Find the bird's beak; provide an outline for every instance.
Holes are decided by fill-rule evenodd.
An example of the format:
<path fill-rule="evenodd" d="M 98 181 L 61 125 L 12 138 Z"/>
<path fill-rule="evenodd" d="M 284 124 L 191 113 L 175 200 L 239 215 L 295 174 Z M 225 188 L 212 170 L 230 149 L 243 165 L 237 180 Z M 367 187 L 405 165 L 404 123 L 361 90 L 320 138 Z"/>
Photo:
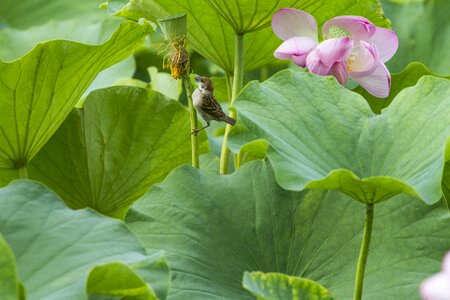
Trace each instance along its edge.
<path fill-rule="evenodd" d="M 196 81 L 194 82 L 199 82 L 200 80 L 200 76 L 199 75 L 195 75 L 194 80 Z"/>

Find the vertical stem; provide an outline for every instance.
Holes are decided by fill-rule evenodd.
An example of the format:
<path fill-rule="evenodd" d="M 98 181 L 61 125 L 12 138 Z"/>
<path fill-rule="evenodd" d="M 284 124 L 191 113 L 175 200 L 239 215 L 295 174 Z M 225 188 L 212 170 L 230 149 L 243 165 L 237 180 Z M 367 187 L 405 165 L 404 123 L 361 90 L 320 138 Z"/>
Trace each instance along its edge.
<path fill-rule="evenodd" d="M 188 72 L 183 73 L 183 81 L 188 102 L 190 117 L 191 132 L 196 129 L 198 124 L 196 111 L 193 105 L 192 94 L 193 91 Z M 191 134 L 191 138 L 192 160 L 192 166 L 199 169 L 199 162 L 198 143 L 197 134 Z"/>
<path fill-rule="evenodd" d="M 231 103 L 229 104 L 233 105 L 235 100 L 243 85 L 244 67 L 244 35 L 236 33 L 235 38 L 235 59 L 233 81 Z M 232 126 L 227 123 L 225 133 L 223 139 L 220 161 L 220 174 L 227 174 L 229 171 L 229 154 L 230 152 L 227 145 L 227 141 L 229 133 L 232 127 Z M 229 116 L 236 119 L 236 115 L 234 111 L 230 111 Z"/>
<path fill-rule="evenodd" d="M 223 138 L 220 161 L 220 168 L 219 170 L 220 174 L 228 174 L 229 172 L 229 158 L 230 150 L 228 149 L 227 142 L 228 137 L 231 130 L 231 125 L 227 124 Z M 237 118 L 234 112 L 230 110 L 229 115 L 229 116 L 233 118 Z"/>
<path fill-rule="evenodd" d="M 232 95 L 231 104 L 233 104 L 238 94 L 242 88 L 243 84 L 244 70 L 244 34 L 236 34 L 235 39 L 235 60 L 233 80 Z"/>
<path fill-rule="evenodd" d="M 264 81 L 268 79 L 269 73 L 269 68 L 268 64 L 261 66 L 261 72 L 260 81 Z"/>
<path fill-rule="evenodd" d="M 363 285 L 364 279 L 365 267 L 367 260 L 372 230 L 374 211 L 374 204 L 367 204 L 366 209 L 366 216 L 364 228 L 363 238 L 362 242 L 357 266 L 355 283 L 354 290 L 354 300 L 360 300 L 362 297 Z"/>
<path fill-rule="evenodd" d="M 18 171 L 20 178 L 28 179 L 29 177 L 26 164 L 24 166 L 19 168 Z"/>
<path fill-rule="evenodd" d="M 240 168 L 241 164 L 241 157 L 240 153 L 236 153 L 235 155 L 234 153 L 234 164 L 235 170 L 238 170 Z"/>
<path fill-rule="evenodd" d="M 228 101 L 231 106 L 232 91 L 232 88 L 233 76 L 234 75 L 226 73 L 226 85 L 227 87 Z"/>

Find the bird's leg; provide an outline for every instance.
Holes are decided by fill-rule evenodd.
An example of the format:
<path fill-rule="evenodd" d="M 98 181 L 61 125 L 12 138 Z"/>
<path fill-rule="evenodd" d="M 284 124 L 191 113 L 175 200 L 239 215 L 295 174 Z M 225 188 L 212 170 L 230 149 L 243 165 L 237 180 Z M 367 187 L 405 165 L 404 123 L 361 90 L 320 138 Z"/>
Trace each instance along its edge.
<path fill-rule="evenodd" d="M 198 132 L 210 126 L 210 122 L 205 120 L 207 124 L 208 125 L 203 126 L 202 128 L 198 129 L 192 131 L 191 134 L 197 135 Z"/>

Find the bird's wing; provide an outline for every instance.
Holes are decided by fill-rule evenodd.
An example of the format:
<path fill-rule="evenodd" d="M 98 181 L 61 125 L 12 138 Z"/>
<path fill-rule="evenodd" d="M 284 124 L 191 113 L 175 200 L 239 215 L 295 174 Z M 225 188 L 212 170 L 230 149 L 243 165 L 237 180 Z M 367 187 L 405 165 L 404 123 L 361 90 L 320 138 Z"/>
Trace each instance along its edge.
<path fill-rule="evenodd" d="M 206 113 L 210 115 L 214 116 L 219 119 L 220 118 L 225 116 L 225 114 L 222 109 L 220 105 L 213 95 L 205 95 L 203 100 L 202 110 Z"/>

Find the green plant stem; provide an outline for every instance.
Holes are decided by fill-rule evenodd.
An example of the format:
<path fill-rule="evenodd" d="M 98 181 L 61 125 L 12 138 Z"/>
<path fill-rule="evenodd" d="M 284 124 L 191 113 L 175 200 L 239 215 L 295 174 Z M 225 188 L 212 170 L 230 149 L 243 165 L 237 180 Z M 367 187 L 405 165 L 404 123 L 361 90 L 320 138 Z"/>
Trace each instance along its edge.
<path fill-rule="evenodd" d="M 190 80 L 189 73 L 186 72 L 183 76 L 183 81 L 188 102 L 190 117 L 191 132 L 197 129 L 197 125 L 198 123 L 197 118 L 197 114 L 193 104 L 192 96 L 193 90 Z M 192 166 L 199 169 L 199 160 L 198 143 L 197 134 L 191 134 L 191 138 L 192 160 Z"/>
<path fill-rule="evenodd" d="M 362 298 L 363 284 L 364 280 L 365 266 L 367 261 L 372 230 L 373 221 L 374 213 L 374 204 L 367 204 L 366 209 L 366 216 L 364 228 L 363 238 L 362 242 L 357 266 L 355 283 L 354 292 L 354 300 L 359 300 Z"/>
<path fill-rule="evenodd" d="M 233 105 L 236 98 L 242 88 L 243 84 L 244 68 L 244 35 L 236 33 L 235 38 L 235 57 L 234 70 L 232 92 L 231 100 L 230 104 Z M 220 174 L 229 174 L 229 154 L 230 152 L 228 148 L 227 141 L 229 133 L 232 127 L 231 125 L 227 124 L 223 140 L 220 161 Z M 229 116 L 236 119 L 236 113 L 230 109 Z"/>
<path fill-rule="evenodd" d="M 228 102 L 231 106 L 232 96 L 232 89 L 233 75 L 227 73 L 226 76 L 226 82 L 228 98 Z"/>
<path fill-rule="evenodd" d="M 233 77 L 231 74 L 227 74 L 226 77 L 228 97 L 229 97 L 229 103 L 231 107 L 232 99 L 232 87 Z M 236 153 L 235 155 L 234 153 L 234 169 L 237 170 L 240 168 L 241 162 L 241 155 L 240 153 Z"/>
<path fill-rule="evenodd" d="M 236 34 L 235 39 L 235 59 L 233 79 L 232 94 L 231 101 L 231 105 L 233 105 L 243 85 L 244 69 L 244 34 Z"/>
<path fill-rule="evenodd" d="M 27 169 L 27 167 L 25 164 L 24 166 L 18 169 L 18 171 L 20 178 L 28 179 L 29 177 Z"/>
<path fill-rule="evenodd" d="M 236 153 L 235 155 L 234 153 L 234 164 L 235 170 L 238 170 L 240 168 L 241 164 L 241 157 L 240 153 Z"/>
<path fill-rule="evenodd" d="M 260 80 L 263 81 L 267 80 L 269 76 L 269 68 L 268 64 L 261 66 L 261 75 Z"/>

